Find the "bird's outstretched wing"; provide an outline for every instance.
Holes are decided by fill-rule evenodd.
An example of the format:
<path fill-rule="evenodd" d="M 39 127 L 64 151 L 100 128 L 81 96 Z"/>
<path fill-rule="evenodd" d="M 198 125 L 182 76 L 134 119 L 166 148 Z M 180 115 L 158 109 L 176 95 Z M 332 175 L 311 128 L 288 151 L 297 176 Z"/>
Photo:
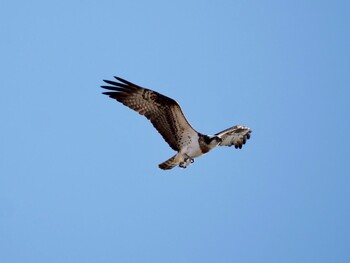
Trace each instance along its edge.
<path fill-rule="evenodd" d="M 222 142 L 218 145 L 223 146 L 230 146 L 234 145 L 236 147 L 234 148 L 239 148 L 241 149 L 242 147 L 250 137 L 251 132 L 250 128 L 249 128 L 245 126 L 234 126 L 232 127 L 227 129 L 220 132 L 216 134 L 215 135 L 222 139 Z"/>
<path fill-rule="evenodd" d="M 150 120 L 153 125 L 174 151 L 179 151 L 180 147 L 180 143 L 185 133 L 197 133 L 191 126 L 184 115 L 180 107 L 176 101 L 157 92 L 144 88 L 118 77 L 114 78 L 119 82 L 107 80 L 103 81 L 112 86 L 100 86 L 103 88 L 112 91 L 105 92 L 103 93 L 129 107 Z"/>

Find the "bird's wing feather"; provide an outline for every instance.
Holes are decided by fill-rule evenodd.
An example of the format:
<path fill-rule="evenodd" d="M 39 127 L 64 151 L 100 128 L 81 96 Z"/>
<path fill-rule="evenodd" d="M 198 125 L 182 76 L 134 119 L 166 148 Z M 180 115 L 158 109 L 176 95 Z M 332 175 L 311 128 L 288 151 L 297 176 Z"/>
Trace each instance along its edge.
<path fill-rule="evenodd" d="M 172 149 L 179 151 L 180 147 L 180 143 L 184 136 L 184 132 L 189 133 L 197 133 L 191 126 L 184 115 L 180 107 L 176 101 L 159 93 L 136 85 L 119 77 L 115 77 L 117 81 L 103 80 L 111 86 L 100 86 L 103 88 L 111 91 L 103 93 L 129 107 L 150 120 L 153 125 Z"/>
<path fill-rule="evenodd" d="M 230 146 L 234 145 L 236 147 L 234 148 L 239 148 L 241 149 L 242 147 L 250 137 L 251 132 L 250 128 L 249 128 L 245 126 L 241 126 L 237 125 L 239 126 L 234 126 L 225 130 L 222 131 L 216 134 L 215 135 L 222 139 L 222 142 L 218 145 L 223 146 Z"/>

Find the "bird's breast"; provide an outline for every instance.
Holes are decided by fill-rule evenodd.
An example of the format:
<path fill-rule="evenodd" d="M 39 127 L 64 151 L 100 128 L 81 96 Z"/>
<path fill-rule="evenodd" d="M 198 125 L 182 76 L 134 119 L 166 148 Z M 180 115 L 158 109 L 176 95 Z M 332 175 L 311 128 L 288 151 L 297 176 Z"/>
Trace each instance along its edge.
<path fill-rule="evenodd" d="M 181 153 L 186 154 L 192 158 L 198 157 L 199 156 L 203 154 L 198 141 L 198 135 L 196 134 L 191 134 L 191 136 L 185 136 L 186 139 L 185 139 L 180 151 Z"/>

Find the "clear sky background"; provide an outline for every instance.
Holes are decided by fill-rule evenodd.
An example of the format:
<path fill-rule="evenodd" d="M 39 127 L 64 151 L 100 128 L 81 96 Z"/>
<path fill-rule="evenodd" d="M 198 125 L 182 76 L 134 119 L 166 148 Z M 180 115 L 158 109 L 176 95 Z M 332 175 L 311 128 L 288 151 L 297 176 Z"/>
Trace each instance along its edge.
<path fill-rule="evenodd" d="M 350 262 L 350 181 L 349 164 L 350 34 L 350 1 L 262 1 L 258 0 L 242 1 L 34 1 L 3 1 L 0 10 L 1 35 L 0 48 L 1 89 L 0 104 L 1 132 L 0 151 L 0 262 L 153 262 L 267 262 L 271 263 L 292 262 Z M 101 93 L 102 79 L 111 79 L 114 74 L 177 99 L 194 128 L 203 133 L 212 134 L 239 123 L 253 128 L 252 137 L 242 150 L 221 147 L 198 159 L 187 169 L 160 170 L 157 165 L 175 154 L 146 119 Z"/>

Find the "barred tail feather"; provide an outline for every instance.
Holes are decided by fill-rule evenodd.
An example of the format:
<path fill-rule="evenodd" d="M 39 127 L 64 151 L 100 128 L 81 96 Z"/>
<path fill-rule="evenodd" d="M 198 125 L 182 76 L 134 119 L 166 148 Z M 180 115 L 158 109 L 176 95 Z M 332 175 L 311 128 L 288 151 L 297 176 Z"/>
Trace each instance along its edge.
<path fill-rule="evenodd" d="M 159 163 L 159 168 L 164 170 L 168 170 L 171 169 L 176 166 L 181 162 L 181 155 L 177 154 L 175 155 L 166 161 L 160 164 Z"/>

